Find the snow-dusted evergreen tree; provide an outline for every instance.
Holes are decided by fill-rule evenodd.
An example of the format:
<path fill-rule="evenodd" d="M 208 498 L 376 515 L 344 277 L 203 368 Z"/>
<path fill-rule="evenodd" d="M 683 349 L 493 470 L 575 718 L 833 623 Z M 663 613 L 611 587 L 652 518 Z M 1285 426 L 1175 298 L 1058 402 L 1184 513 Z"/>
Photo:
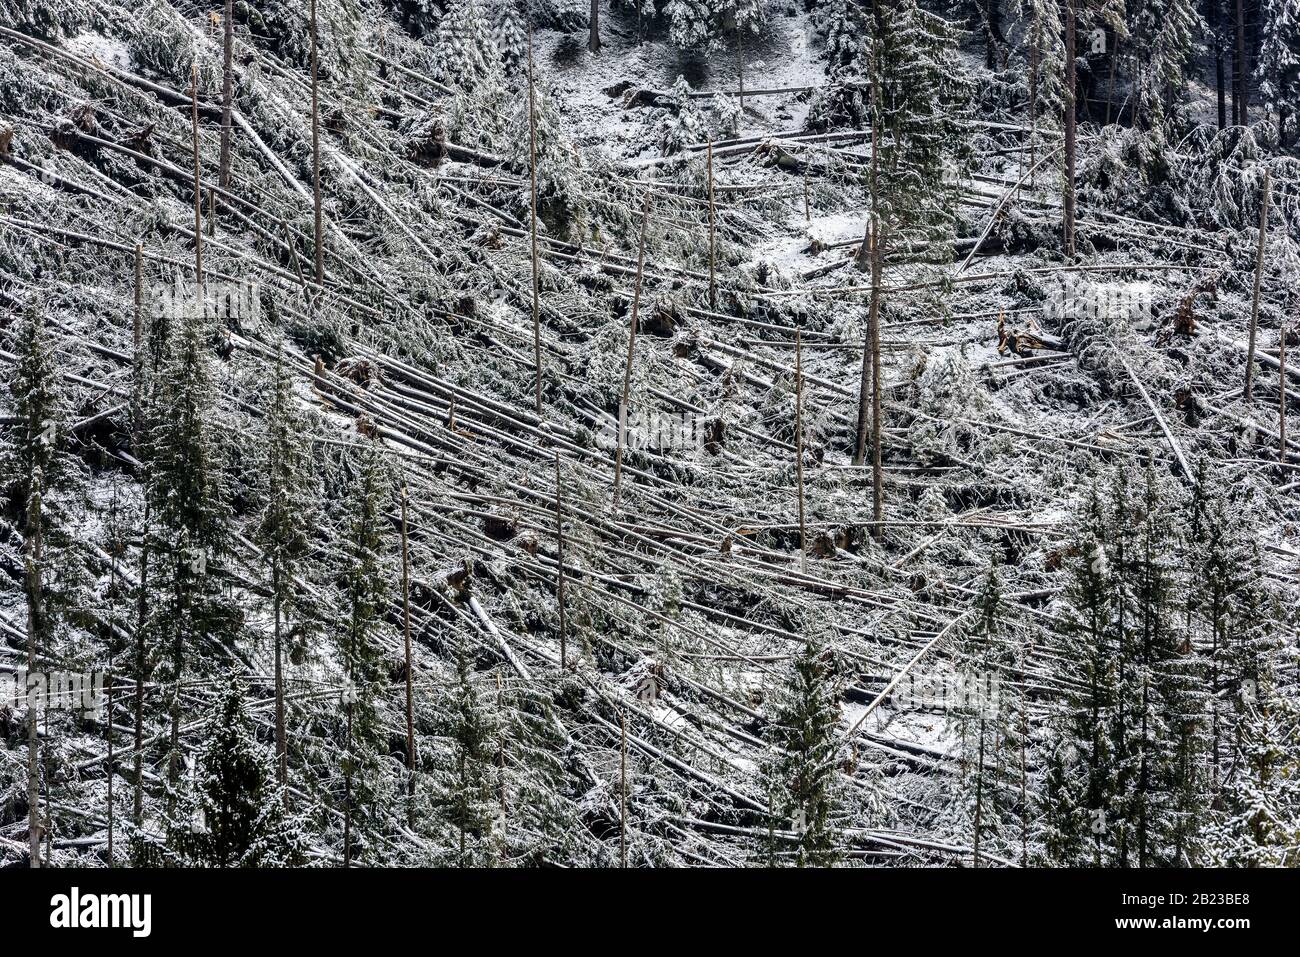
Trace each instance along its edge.
<path fill-rule="evenodd" d="M 485 865 L 493 859 L 493 827 L 501 818 L 497 770 L 501 743 L 499 718 L 479 683 L 464 636 L 458 636 L 455 649 L 455 673 L 441 704 L 441 733 L 450 743 L 451 755 L 437 773 L 438 789 L 441 795 L 442 819 L 451 828 L 455 845 L 447 855 L 447 862 L 463 867 Z"/>
<path fill-rule="evenodd" d="M 958 66 L 955 28 L 947 21 L 920 8 L 914 0 L 904 0 L 896 4 L 876 4 L 858 21 L 854 12 L 851 29 L 868 38 L 865 51 L 838 69 L 828 90 L 810 108 L 810 122 L 817 126 L 840 123 L 865 124 L 877 132 L 878 162 L 874 163 L 873 188 L 886 244 L 919 236 L 943 238 L 952 234 L 955 190 L 966 150 L 966 134 L 960 122 L 965 93 L 963 72 Z"/>
<path fill-rule="evenodd" d="M 262 500 L 253 541 L 262 549 L 272 598 L 274 677 L 275 681 L 277 762 L 280 784 L 287 783 L 287 738 L 284 683 L 284 646 L 287 638 L 293 644 L 305 644 L 304 635 L 308 622 L 298 595 L 302 594 L 300 579 L 306 576 L 305 562 L 310 548 L 318 496 L 306 422 L 299 410 L 284 363 L 283 344 L 278 342 L 272 372 L 272 387 L 264 411 L 259 476 Z"/>
<path fill-rule="evenodd" d="M 1003 585 L 996 565 L 989 566 L 969 613 L 970 624 L 958 643 L 958 681 L 946 700 L 951 720 L 959 735 L 961 787 L 956 801 L 954 824 L 958 838 L 972 847 L 974 856 L 986 861 L 989 854 L 1005 860 L 1017 856 L 1021 840 L 1021 752 L 1020 701 L 1014 677 L 1018 669 L 1017 636 L 1009 630 L 1011 611 L 1003 596 Z"/>
<path fill-rule="evenodd" d="M 485 9 L 481 0 L 451 0 L 439 25 L 434 46 L 435 61 L 439 79 L 446 84 L 465 90 L 473 89 L 492 73 L 494 67 L 500 64 L 502 51 L 497 50 L 498 31 Z"/>
<path fill-rule="evenodd" d="M 1170 107 L 1186 93 L 1187 67 L 1196 49 L 1196 37 L 1206 29 L 1193 0 L 1126 0 L 1127 38 L 1135 53 L 1136 77 L 1139 122 L 1148 129 L 1163 133 Z"/>
<path fill-rule="evenodd" d="M 190 777 L 182 783 L 173 809 L 166 816 L 166 846 L 143 845 L 139 853 L 143 863 L 173 866 L 220 868 L 265 868 L 305 866 L 308 847 L 301 822 L 288 811 L 285 789 L 276 783 L 272 757 L 257 739 L 238 680 L 228 676 L 218 691 L 218 697 L 206 723 Z"/>
<path fill-rule="evenodd" d="M 1297 113 L 1300 108 L 1300 0 L 1261 0 L 1259 14 L 1260 49 L 1255 64 L 1255 72 L 1262 100 L 1267 109 L 1277 117 L 1279 141 L 1283 146 L 1294 138 Z"/>
<path fill-rule="evenodd" d="M 496 45 L 508 75 L 517 76 L 527 70 L 528 42 L 527 26 L 519 6 L 514 0 L 503 0 L 498 11 L 496 21 Z"/>
<path fill-rule="evenodd" d="M 764 768 L 775 829 L 794 833 L 794 862 L 799 866 L 828 866 L 839 860 L 842 854 L 834 821 L 842 801 L 838 771 L 843 756 L 839 727 L 840 715 L 837 669 L 832 650 L 811 630 L 790 668 L 786 684 L 779 688 L 769 708 L 767 740 L 771 753 Z"/>
<path fill-rule="evenodd" d="M 151 644 L 163 660 L 155 673 L 170 701 L 171 726 L 169 772 L 173 780 L 180 770 L 178 738 L 181 715 L 181 682 L 210 659 L 214 647 L 223 644 L 236 630 L 238 613 L 224 598 L 216 574 L 228 550 L 231 511 L 225 465 L 226 457 L 219 440 L 221 411 L 218 407 L 208 344 L 208 325 L 203 304 L 195 297 L 178 297 L 183 315 L 169 318 L 175 329 L 170 343 L 158 345 L 163 358 L 152 384 L 150 427 L 146 451 L 149 476 L 147 492 L 152 519 L 150 528 L 151 584 L 157 594 L 149 601 Z"/>
<path fill-rule="evenodd" d="M 691 88 L 684 76 L 679 75 L 670 92 L 670 104 L 658 126 L 658 140 L 662 155 L 669 156 L 680 153 L 690 144 L 697 143 L 704 139 L 704 124 L 703 119 L 689 95 Z"/>
<path fill-rule="evenodd" d="M 1102 853 L 1116 802 L 1116 750 L 1111 731 L 1118 690 L 1118 652 L 1112 635 L 1116 613 L 1110 585 L 1113 573 L 1108 550 L 1111 517 L 1096 485 L 1090 488 L 1075 521 L 1066 564 L 1067 582 L 1062 612 L 1053 647 L 1057 671 L 1067 682 L 1049 720 L 1051 741 L 1042 796 L 1043 829 L 1041 838 L 1047 862 L 1057 865 L 1101 864 L 1110 858 Z"/>
<path fill-rule="evenodd" d="M 349 463 L 354 473 L 347 494 L 348 505 L 343 521 L 342 561 L 337 571 L 343 627 L 336 632 L 343 669 L 343 734 L 341 767 L 343 781 L 344 861 L 350 864 L 358 854 L 358 830 L 363 834 L 380 825 L 374 798 L 379 786 L 383 737 L 378 708 L 383 693 L 384 665 L 381 643 L 387 605 L 391 597 L 392 547 L 385 511 L 391 487 L 382 447 L 375 441 Z"/>
<path fill-rule="evenodd" d="M 686 50 L 714 51 L 740 32 L 757 34 L 766 19 L 767 14 L 765 0 L 667 0 L 662 12 L 668 21 L 670 38 L 675 45 Z"/>

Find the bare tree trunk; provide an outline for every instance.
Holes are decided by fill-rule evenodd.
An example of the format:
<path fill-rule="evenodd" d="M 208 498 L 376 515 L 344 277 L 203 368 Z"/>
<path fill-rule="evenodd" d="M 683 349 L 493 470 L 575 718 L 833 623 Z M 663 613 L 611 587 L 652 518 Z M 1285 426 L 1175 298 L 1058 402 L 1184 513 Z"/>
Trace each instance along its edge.
<path fill-rule="evenodd" d="M 1222 0 L 1209 0 L 1211 15 L 1211 27 L 1213 38 L 1215 65 L 1218 130 L 1223 130 L 1226 126 L 1226 89 L 1225 56 L 1223 37 L 1223 21 Z"/>
<path fill-rule="evenodd" d="M 311 108 L 313 167 L 314 260 L 316 285 L 324 285 L 324 253 L 321 176 L 319 115 L 319 82 L 317 8 L 316 0 L 310 0 L 309 15 L 309 29 L 311 72 Z"/>
<path fill-rule="evenodd" d="M 406 733 L 408 776 L 408 824 L 414 827 L 415 757 L 414 717 L 413 706 L 413 669 L 410 618 L 410 588 L 408 536 L 408 500 L 407 489 L 404 484 L 401 491 L 402 590 L 403 612 L 403 626 L 406 673 L 405 689 L 406 695 Z"/>
<path fill-rule="evenodd" d="M 230 183 L 232 115 L 233 97 L 233 0 L 225 0 L 223 19 L 223 73 L 222 118 L 220 152 L 219 186 L 223 189 L 227 189 Z"/>
<path fill-rule="evenodd" d="M 283 788 L 287 783 L 287 746 L 284 707 L 284 694 L 282 660 L 282 643 L 281 572 L 278 560 L 274 563 L 272 575 L 274 627 L 274 670 L 275 692 L 275 726 L 278 782 Z"/>
<path fill-rule="evenodd" d="M 532 28 L 530 24 L 528 39 L 528 76 L 529 98 L 530 154 L 530 214 L 531 236 L 532 302 L 532 315 L 534 340 L 535 388 L 535 411 L 540 417 L 542 410 L 542 370 L 540 336 L 539 269 L 537 226 L 537 135 Z"/>
<path fill-rule="evenodd" d="M 1285 321 L 1282 322 L 1279 338 L 1279 379 L 1280 383 L 1279 392 L 1279 461 L 1285 463 L 1286 459 L 1286 414 L 1287 390 L 1286 351 L 1287 347 L 1286 338 L 1287 334 Z"/>
<path fill-rule="evenodd" d="M 1236 0 L 1235 6 L 1236 46 L 1235 66 L 1236 74 L 1236 97 L 1234 97 L 1234 104 L 1239 100 L 1239 105 L 1234 105 L 1235 122 L 1243 127 L 1249 124 L 1248 112 L 1249 106 L 1249 65 L 1245 34 L 1244 0 Z"/>
<path fill-rule="evenodd" d="M 628 346 L 619 410 L 618 434 L 615 461 L 613 501 L 614 511 L 618 508 L 621 485 L 622 463 L 626 438 L 626 426 L 630 392 L 630 383 L 633 366 L 644 266 L 646 236 L 649 212 L 650 197 L 648 190 L 644 196 L 638 246 L 638 259 L 631 310 Z"/>
<path fill-rule="evenodd" d="M 740 118 L 740 122 L 743 122 L 744 101 L 744 32 L 743 28 L 738 26 L 738 89 Z"/>
<path fill-rule="evenodd" d="M 621 738 L 620 761 L 620 866 L 626 870 L 628 860 L 627 851 L 627 741 L 626 714 L 621 712 L 620 717 Z"/>
<path fill-rule="evenodd" d="M 1262 187 L 1260 220 L 1257 250 L 1257 262 L 1255 271 L 1249 332 L 1244 397 L 1247 402 L 1253 401 L 1253 385 L 1259 304 L 1261 292 L 1262 274 L 1264 269 L 1268 219 L 1271 196 L 1271 177 L 1270 172 L 1266 167 Z M 1285 390 L 1285 382 L 1281 387 Z"/>
<path fill-rule="evenodd" d="M 114 650 L 115 639 L 113 632 L 117 622 L 117 563 L 120 556 L 119 542 L 120 538 L 117 522 L 117 483 L 113 487 L 109 515 L 109 534 L 112 551 L 110 569 L 109 607 L 108 666 L 105 682 L 107 698 L 106 717 L 107 752 L 106 776 L 107 855 L 108 867 L 113 868 L 115 826 L 114 785 L 116 774 L 115 745 L 115 733 L 113 724 L 115 667 Z"/>
<path fill-rule="evenodd" d="M 560 454 L 556 450 L 554 459 L 555 473 L 556 543 L 557 547 L 557 599 L 559 610 L 560 656 L 561 670 L 567 669 L 567 635 L 564 564 L 563 511 L 561 496 Z"/>
<path fill-rule="evenodd" d="M 1119 58 L 1118 53 L 1119 42 L 1118 35 L 1116 35 L 1110 57 L 1108 88 L 1105 125 L 1110 125 L 1111 121 L 1111 113 L 1113 102 L 1116 71 L 1117 63 Z"/>
<path fill-rule="evenodd" d="M 1075 255 L 1075 173 L 1076 151 L 1076 29 L 1074 0 L 1067 0 L 1065 7 L 1065 52 L 1064 127 L 1065 172 L 1063 182 L 1063 245 L 1065 257 L 1072 260 Z"/>
<path fill-rule="evenodd" d="M 589 23 L 589 51 L 594 54 L 599 52 L 601 48 L 601 43 L 599 33 L 599 0 L 591 0 L 590 4 Z"/>
<path fill-rule="evenodd" d="M 855 266 L 861 271 L 870 269 L 874 260 L 874 227 L 878 202 L 878 102 L 876 94 L 878 86 L 873 77 L 872 88 L 871 148 L 871 161 L 870 194 L 871 210 L 862 245 L 857 253 Z M 856 424 L 855 449 L 851 462 L 859 467 L 865 464 L 868 423 L 868 407 L 870 400 L 871 351 L 870 340 L 870 329 L 868 328 L 864 341 L 860 378 L 859 403 Z M 870 310 L 878 307 L 874 284 Z"/>
<path fill-rule="evenodd" d="M 800 573 L 807 573 L 807 550 L 805 516 L 805 493 L 803 459 L 802 406 L 803 390 L 803 382 L 801 358 L 801 329 L 795 328 L 795 389 L 796 397 L 795 420 L 795 444 L 798 497 L 798 509 L 800 544 Z"/>
<path fill-rule="evenodd" d="M 1036 14 L 1033 20 L 1029 41 L 1028 59 L 1029 63 L 1028 78 L 1029 95 L 1030 147 L 1029 167 L 1030 171 L 1030 188 L 1034 186 L 1034 171 L 1036 167 L 1038 85 L 1041 51 L 1041 17 Z"/>
<path fill-rule="evenodd" d="M 880 340 L 880 312 L 882 260 L 882 229 L 878 216 L 872 236 L 871 304 L 869 311 L 869 330 L 871 365 L 871 388 L 872 410 L 871 416 L 872 450 L 873 537 L 879 538 L 883 528 L 882 410 L 882 382 Z"/>
<path fill-rule="evenodd" d="M 36 673 L 38 638 L 44 627 L 42 568 L 42 515 L 43 475 L 39 466 L 31 473 L 26 519 L 27 558 L 26 571 L 28 623 L 27 648 L 27 676 Z M 37 722 L 37 712 L 33 696 L 28 692 L 28 747 L 27 790 L 30 868 L 37 869 L 41 867 L 41 837 L 39 771 L 39 740 Z M 38 436 L 28 435 L 28 441 L 39 441 Z"/>
<path fill-rule="evenodd" d="M 197 300 L 201 307 L 203 300 L 203 250 L 202 227 L 202 195 L 199 138 L 198 102 L 197 97 L 197 66 L 192 68 L 191 102 L 192 114 L 192 145 L 194 208 L 195 258 L 197 293 Z"/>
<path fill-rule="evenodd" d="M 708 184 L 709 257 L 709 291 L 710 309 L 717 310 L 716 255 L 716 218 L 713 161 L 713 149 L 711 138 L 707 145 L 706 161 Z"/>
<path fill-rule="evenodd" d="M 133 819 L 137 829 L 143 825 L 143 752 L 144 732 L 143 721 L 145 684 L 147 676 L 147 661 L 145 641 L 148 604 L 147 579 L 149 563 L 150 507 L 146 498 L 143 515 L 135 630 L 135 689 L 133 714 L 134 724 L 134 749 L 133 772 L 134 778 Z"/>
<path fill-rule="evenodd" d="M 981 864 L 982 810 L 983 794 L 985 723 L 981 717 L 979 728 L 979 737 L 976 773 L 976 799 L 974 823 L 973 848 L 973 867 L 978 869 Z"/>

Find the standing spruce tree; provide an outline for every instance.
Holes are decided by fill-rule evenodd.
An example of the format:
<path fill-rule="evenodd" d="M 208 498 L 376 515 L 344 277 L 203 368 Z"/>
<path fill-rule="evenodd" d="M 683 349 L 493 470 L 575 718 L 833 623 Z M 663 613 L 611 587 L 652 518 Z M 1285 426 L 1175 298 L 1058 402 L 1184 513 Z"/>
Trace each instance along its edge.
<path fill-rule="evenodd" d="M 221 595 L 216 572 L 228 549 L 230 511 L 224 452 L 216 437 L 222 432 L 211 368 L 203 304 L 195 296 L 168 325 L 177 328 L 174 343 L 156 345 L 162 356 L 158 373 L 152 377 L 147 448 L 148 473 L 146 494 L 151 515 L 149 550 L 158 567 L 152 582 L 158 593 L 150 602 L 150 632 L 157 637 L 153 644 L 164 656 L 158 679 L 169 689 L 171 725 L 168 766 L 173 783 L 180 772 L 179 734 L 183 682 L 188 671 L 200 669 L 214 646 L 224 646 L 238 628 L 237 611 Z"/>
<path fill-rule="evenodd" d="M 145 863 L 188 867 L 241 868 L 302 867 L 307 861 L 307 846 L 301 822 L 288 814 L 284 788 L 276 784 L 273 760 L 259 743 L 237 680 L 228 675 L 220 691 L 205 728 L 190 780 L 182 784 L 174 810 L 167 815 L 167 845 L 146 850 Z"/>
<path fill-rule="evenodd" d="M 26 605 L 26 670 L 31 674 L 56 655 L 56 635 L 78 599 L 80 575 L 66 524 L 66 509 L 79 484 L 79 462 L 65 450 L 65 402 L 58 388 L 59 374 L 56 343 L 49 337 L 41 312 L 32 309 L 17 325 L 14 346 L 17 362 L 8 386 L 13 412 L 12 419 L 3 426 L 4 440 L 3 473 L 5 515 L 22 533 L 22 553 L 20 561 Z M 36 707 L 27 708 L 28 745 L 27 794 L 29 862 L 32 867 L 40 867 L 39 760 Z"/>
<path fill-rule="evenodd" d="M 1098 486 L 1091 487 L 1076 519 L 1066 558 L 1067 578 L 1061 620 L 1053 636 L 1054 659 L 1065 689 L 1049 717 L 1049 739 L 1054 743 L 1047 757 L 1042 803 L 1042 832 L 1040 837 L 1048 864 L 1071 866 L 1103 863 L 1103 844 L 1115 797 L 1115 748 L 1109 731 L 1117 693 L 1117 651 L 1113 636 L 1115 609 L 1110 587 L 1111 571 L 1108 550 L 1111 517 L 1102 500 Z"/>
<path fill-rule="evenodd" d="M 377 706 L 381 696 L 384 672 L 381 642 L 385 612 L 390 596 L 391 546 L 383 510 L 391 485 L 382 447 L 375 441 L 351 464 L 355 472 L 349 497 L 343 564 L 337 575 L 342 598 L 344 627 L 338 632 L 345 679 L 343 699 L 345 746 L 342 764 L 344 783 L 344 864 L 350 867 L 358 852 L 357 830 L 358 816 L 367 831 L 376 825 L 373 809 L 380 767 L 379 754 L 384 739 Z"/>
<path fill-rule="evenodd" d="M 262 551 L 269 575 L 273 610 L 273 637 L 277 774 L 280 785 L 287 784 L 287 748 L 283 662 L 284 631 L 287 619 L 296 622 L 288 633 L 299 638 L 307 623 L 299 602 L 298 578 L 306 572 L 305 563 L 310 547 L 317 494 L 304 417 L 297 408 L 283 358 L 283 342 L 276 347 L 271 394 L 264 410 L 261 465 L 259 475 L 263 500 L 253 538 Z"/>
<path fill-rule="evenodd" d="M 496 766 L 499 760 L 500 734 L 498 717 L 479 689 L 470 651 L 462 635 L 457 637 L 455 652 L 455 675 L 444 693 L 440 733 L 451 743 L 451 761 L 439 773 L 439 789 L 442 793 L 443 816 L 456 835 L 456 846 L 452 855 L 458 866 L 465 867 L 486 864 L 493 858 L 492 827 L 500 805 Z"/>
<path fill-rule="evenodd" d="M 960 680 L 956 691 L 946 703 L 959 733 L 961 785 L 955 809 L 955 831 L 972 846 L 974 866 L 980 866 L 984 855 L 1012 856 L 1021 840 L 1024 823 L 1021 804 L 1022 784 L 1022 735 L 1019 694 L 1013 678 L 1020 664 L 1010 628 L 1011 607 L 1004 599 L 1001 579 L 995 563 L 989 568 L 971 609 L 972 623 L 957 644 Z"/>
<path fill-rule="evenodd" d="M 1259 15 L 1260 52 L 1256 64 L 1256 73 L 1264 106 L 1277 117 L 1279 144 L 1284 147 L 1295 137 L 1297 111 L 1300 107 L 1300 0 L 1261 0 Z"/>
<path fill-rule="evenodd" d="M 774 828 L 794 831 L 796 842 L 795 861 L 798 866 L 831 866 L 841 858 L 832 821 L 841 801 L 838 776 L 842 747 L 839 735 L 840 710 L 834 656 L 821 640 L 810 633 L 801 652 L 795 657 L 786 686 L 780 689 L 772 704 L 767 734 L 771 755 L 764 769 L 771 801 Z"/>

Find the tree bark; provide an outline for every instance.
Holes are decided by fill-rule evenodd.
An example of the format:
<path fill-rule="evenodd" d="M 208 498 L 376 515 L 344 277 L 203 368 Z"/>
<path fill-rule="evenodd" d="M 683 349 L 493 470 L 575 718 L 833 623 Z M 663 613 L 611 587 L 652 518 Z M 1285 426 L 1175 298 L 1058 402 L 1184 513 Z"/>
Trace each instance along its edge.
<path fill-rule="evenodd" d="M 537 227 L 537 131 L 535 101 L 532 28 L 530 24 L 528 38 L 528 75 L 530 143 L 530 207 L 532 294 L 532 315 L 534 346 L 535 384 L 535 411 L 540 417 L 542 410 L 542 372 L 540 334 L 539 271 Z"/>
<path fill-rule="evenodd" d="M 1247 402 L 1253 401 L 1253 385 L 1258 318 L 1262 279 L 1265 257 L 1269 208 L 1271 197 L 1271 176 L 1269 170 L 1265 169 L 1262 188 L 1260 222 L 1257 249 L 1257 261 L 1254 280 L 1248 343 L 1244 397 Z"/>
<path fill-rule="evenodd" d="M 638 258 L 630 320 L 628 347 L 619 408 L 618 434 L 615 461 L 613 501 L 614 511 L 618 508 L 621 485 L 622 463 L 626 438 L 626 425 L 635 345 L 638 328 L 638 319 L 644 269 L 646 236 L 649 213 L 650 196 L 648 190 L 644 196 L 638 246 Z"/>
<path fill-rule="evenodd" d="M 589 23 L 589 51 L 594 54 L 599 52 L 601 48 L 601 43 L 599 33 L 599 0 L 591 0 L 590 4 Z"/>
<path fill-rule="evenodd" d="M 313 167 L 313 207 L 314 223 L 313 230 L 315 279 L 317 286 L 324 286 L 324 255 L 319 120 L 319 74 L 318 51 L 317 10 L 316 0 L 311 0 L 309 11 L 309 28 L 311 75 L 311 112 Z"/>
<path fill-rule="evenodd" d="M 408 498 L 406 486 L 403 485 L 401 492 L 402 591 L 404 648 L 406 673 L 405 687 L 406 701 L 406 734 L 408 777 L 408 824 L 414 827 L 415 754 L 413 695 L 413 670 L 410 617 L 410 586 L 408 532 Z"/>
<path fill-rule="evenodd" d="M 282 639 L 281 572 L 278 561 L 274 565 L 272 575 L 274 627 L 274 671 L 275 693 L 275 724 L 278 782 L 283 788 L 287 783 L 287 746 L 285 722 L 282 659 Z"/>
<path fill-rule="evenodd" d="M 232 117 L 233 95 L 233 0 L 225 0 L 223 19 L 223 80 L 219 183 L 221 189 L 228 189 L 230 182 Z"/>
<path fill-rule="evenodd" d="M 197 87 L 197 67 L 192 67 L 191 103 L 192 115 L 192 141 L 195 259 L 197 294 L 200 307 L 203 301 L 203 249 L 202 226 L 202 195 L 199 138 L 199 129 Z"/>
<path fill-rule="evenodd" d="M 801 329 L 795 329 L 795 446 L 798 501 L 798 509 L 800 548 L 800 571 L 805 575 L 807 571 L 807 550 L 805 516 L 805 495 L 803 457 L 802 410 L 803 382 L 801 356 Z"/>
<path fill-rule="evenodd" d="M 1235 69 L 1236 73 L 1236 89 L 1234 99 L 1234 116 L 1236 125 L 1247 126 L 1249 123 L 1248 115 L 1249 101 L 1248 87 L 1249 81 L 1249 71 L 1248 54 L 1246 48 L 1244 6 L 1244 0 L 1236 0 L 1235 7 L 1236 45 Z"/>
<path fill-rule="evenodd" d="M 716 255 L 716 219 L 712 139 L 707 144 L 706 162 L 708 185 L 709 256 L 709 293 L 710 309 L 717 310 Z"/>
<path fill-rule="evenodd" d="M 554 459 L 555 473 L 556 544 L 557 548 L 557 598 L 559 613 L 560 660 L 562 672 L 567 668 L 567 635 L 564 564 L 563 511 L 561 496 L 560 454 L 556 450 Z"/>
<path fill-rule="evenodd" d="M 1064 123 L 1065 168 L 1062 200 L 1063 214 L 1063 245 L 1065 257 L 1072 260 L 1075 255 L 1075 175 L 1076 153 L 1076 41 L 1075 0 L 1067 0 L 1065 7 L 1065 56 Z"/>
<path fill-rule="evenodd" d="M 27 648 L 27 678 L 36 673 L 38 637 L 44 628 L 42 568 L 42 513 L 43 475 L 39 466 L 31 473 L 26 518 L 27 559 L 26 571 L 28 623 Z M 37 710 L 30 692 L 28 698 L 28 747 L 27 792 L 30 867 L 38 870 L 41 866 L 40 843 L 41 839 L 39 779 L 39 747 L 37 723 Z M 38 437 L 29 434 L 28 441 L 39 441 Z"/>

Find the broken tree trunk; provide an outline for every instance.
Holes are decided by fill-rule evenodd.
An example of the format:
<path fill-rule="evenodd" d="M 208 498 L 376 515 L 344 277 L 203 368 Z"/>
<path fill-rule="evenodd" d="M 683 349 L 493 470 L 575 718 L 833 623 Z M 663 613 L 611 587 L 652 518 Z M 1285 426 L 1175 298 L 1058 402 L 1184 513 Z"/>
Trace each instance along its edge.
<path fill-rule="evenodd" d="M 1265 169 L 1262 187 L 1260 220 L 1257 250 L 1257 260 L 1254 278 L 1244 390 L 1244 397 L 1247 402 L 1253 401 L 1253 386 L 1258 317 L 1267 235 L 1267 229 L 1271 191 L 1271 178 L 1269 170 Z"/>
<path fill-rule="evenodd" d="M 803 458 L 802 409 L 803 383 L 801 355 L 801 331 L 796 327 L 795 334 L 795 393 L 796 397 L 795 418 L 795 447 L 798 496 L 798 507 L 800 550 L 800 569 L 802 573 L 807 574 L 807 549 L 805 519 L 805 496 Z"/>
<path fill-rule="evenodd" d="M 706 162 L 708 183 L 709 260 L 709 295 L 710 309 L 717 310 L 716 257 L 716 219 L 712 139 L 707 145 L 707 158 Z"/>
<path fill-rule="evenodd" d="M 630 321 L 628 347 L 619 408 L 618 434 L 615 460 L 613 502 L 613 510 L 618 510 L 621 485 L 622 465 L 626 436 L 627 413 L 638 323 L 639 306 L 641 297 L 650 196 L 648 192 L 644 195 L 638 246 L 638 259 Z"/>
<path fill-rule="evenodd" d="M 562 671 L 567 668 L 567 638 L 566 605 L 564 587 L 564 550 L 563 527 L 563 509 L 561 495 L 560 453 L 556 451 L 554 456 L 555 476 L 556 545 L 557 551 L 557 599 L 559 612 L 560 661 Z"/>
<path fill-rule="evenodd" d="M 192 116 L 192 149 L 193 171 L 194 211 L 195 266 L 197 293 L 197 301 L 201 303 L 203 299 L 203 250 L 202 227 L 202 195 L 199 141 L 199 117 L 197 91 L 197 66 L 192 68 L 191 100 Z"/>
<path fill-rule="evenodd" d="M 408 826 L 414 827 L 415 763 L 414 714 L 413 707 L 413 671 L 410 614 L 410 587 L 408 533 L 408 493 L 404 483 L 401 490 L 402 593 L 404 652 L 405 659 L 406 729 L 408 784 Z"/>
<path fill-rule="evenodd" d="M 1062 185 L 1062 207 L 1063 219 L 1062 230 L 1064 254 L 1068 261 L 1075 257 L 1075 179 L 1076 157 L 1076 35 L 1075 0 L 1068 0 L 1064 7 L 1065 19 L 1065 79 L 1063 101 L 1065 168 Z"/>
<path fill-rule="evenodd" d="M 318 35 L 317 12 L 316 0 L 311 0 L 309 11 L 309 31 L 311 74 L 311 116 L 313 163 L 313 234 L 315 277 L 318 286 L 324 286 L 324 254 L 320 151 Z"/>
<path fill-rule="evenodd" d="M 540 417 L 542 409 L 542 375 L 540 333 L 539 270 L 537 226 L 537 126 L 536 119 L 532 29 L 530 24 L 528 39 L 528 80 L 529 102 L 530 158 L 530 220 L 531 238 L 532 316 L 534 345 L 535 385 L 535 410 Z"/>

